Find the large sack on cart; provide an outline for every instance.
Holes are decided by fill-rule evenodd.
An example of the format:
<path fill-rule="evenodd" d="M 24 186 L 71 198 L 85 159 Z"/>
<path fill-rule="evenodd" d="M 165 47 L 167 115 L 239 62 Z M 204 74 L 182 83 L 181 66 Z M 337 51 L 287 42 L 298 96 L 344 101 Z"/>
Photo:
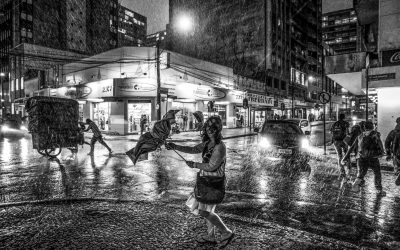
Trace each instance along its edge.
<path fill-rule="evenodd" d="M 78 124 L 79 118 L 79 103 L 75 100 L 63 98 L 40 96 L 36 96 L 28 99 L 25 106 L 26 110 L 29 115 L 29 119 L 28 130 L 32 135 L 33 148 L 38 150 L 40 154 L 39 150 L 54 149 L 54 147 L 62 147 L 73 148 L 77 147 L 78 136 L 79 128 Z"/>

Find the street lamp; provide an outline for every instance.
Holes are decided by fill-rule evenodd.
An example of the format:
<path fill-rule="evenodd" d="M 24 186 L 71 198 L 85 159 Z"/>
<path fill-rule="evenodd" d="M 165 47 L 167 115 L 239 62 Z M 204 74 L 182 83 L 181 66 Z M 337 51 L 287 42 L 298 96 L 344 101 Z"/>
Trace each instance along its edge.
<path fill-rule="evenodd" d="M 185 14 L 182 14 L 182 15 L 178 17 L 177 22 L 177 28 L 182 32 L 186 33 L 192 30 L 193 30 L 193 23 L 192 18 Z"/>

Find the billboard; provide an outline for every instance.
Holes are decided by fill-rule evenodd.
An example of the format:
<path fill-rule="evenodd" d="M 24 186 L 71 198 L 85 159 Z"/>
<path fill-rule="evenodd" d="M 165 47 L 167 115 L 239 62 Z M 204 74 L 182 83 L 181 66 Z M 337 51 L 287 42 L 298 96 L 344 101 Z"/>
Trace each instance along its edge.
<path fill-rule="evenodd" d="M 394 50 L 382 51 L 382 67 L 391 66 L 400 65 L 400 49 L 398 49 Z"/>
<path fill-rule="evenodd" d="M 364 52 L 359 52 L 357 53 L 353 53 L 338 55 L 331 56 L 327 56 L 325 59 L 325 73 L 329 75 L 330 74 L 338 74 L 343 73 L 358 72 L 362 70 L 362 69 L 366 67 L 366 53 Z"/>

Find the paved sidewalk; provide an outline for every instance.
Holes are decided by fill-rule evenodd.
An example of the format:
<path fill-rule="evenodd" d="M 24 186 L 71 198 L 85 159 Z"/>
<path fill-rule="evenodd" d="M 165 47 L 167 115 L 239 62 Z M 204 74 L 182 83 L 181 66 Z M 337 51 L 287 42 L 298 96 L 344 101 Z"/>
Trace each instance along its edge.
<path fill-rule="evenodd" d="M 218 246 L 214 244 L 201 244 L 196 242 L 195 237 L 206 230 L 204 221 L 200 218 L 191 214 L 180 201 L 174 203 L 152 202 L 121 202 L 97 201 L 64 202 L 5 207 L 0 207 L 0 249 L 7 249 L 214 249 Z M 236 236 L 227 249 L 357 249 L 358 247 L 353 244 L 303 231 L 256 219 L 248 219 L 225 213 L 223 208 L 217 209 L 219 214 L 228 225 L 235 230 Z"/>

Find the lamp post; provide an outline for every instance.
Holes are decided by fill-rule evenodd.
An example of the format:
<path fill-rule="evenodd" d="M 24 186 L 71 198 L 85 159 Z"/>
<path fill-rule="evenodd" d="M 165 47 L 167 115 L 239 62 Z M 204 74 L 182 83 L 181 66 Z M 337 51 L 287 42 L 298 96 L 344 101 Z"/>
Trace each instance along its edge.
<path fill-rule="evenodd" d="M 369 95 L 368 90 L 369 92 L 369 75 L 368 77 L 369 73 L 370 61 L 370 55 L 371 54 L 367 53 L 366 60 L 366 117 L 366 121 L 368 121 L 369 112 L 368 111 Z"/>

